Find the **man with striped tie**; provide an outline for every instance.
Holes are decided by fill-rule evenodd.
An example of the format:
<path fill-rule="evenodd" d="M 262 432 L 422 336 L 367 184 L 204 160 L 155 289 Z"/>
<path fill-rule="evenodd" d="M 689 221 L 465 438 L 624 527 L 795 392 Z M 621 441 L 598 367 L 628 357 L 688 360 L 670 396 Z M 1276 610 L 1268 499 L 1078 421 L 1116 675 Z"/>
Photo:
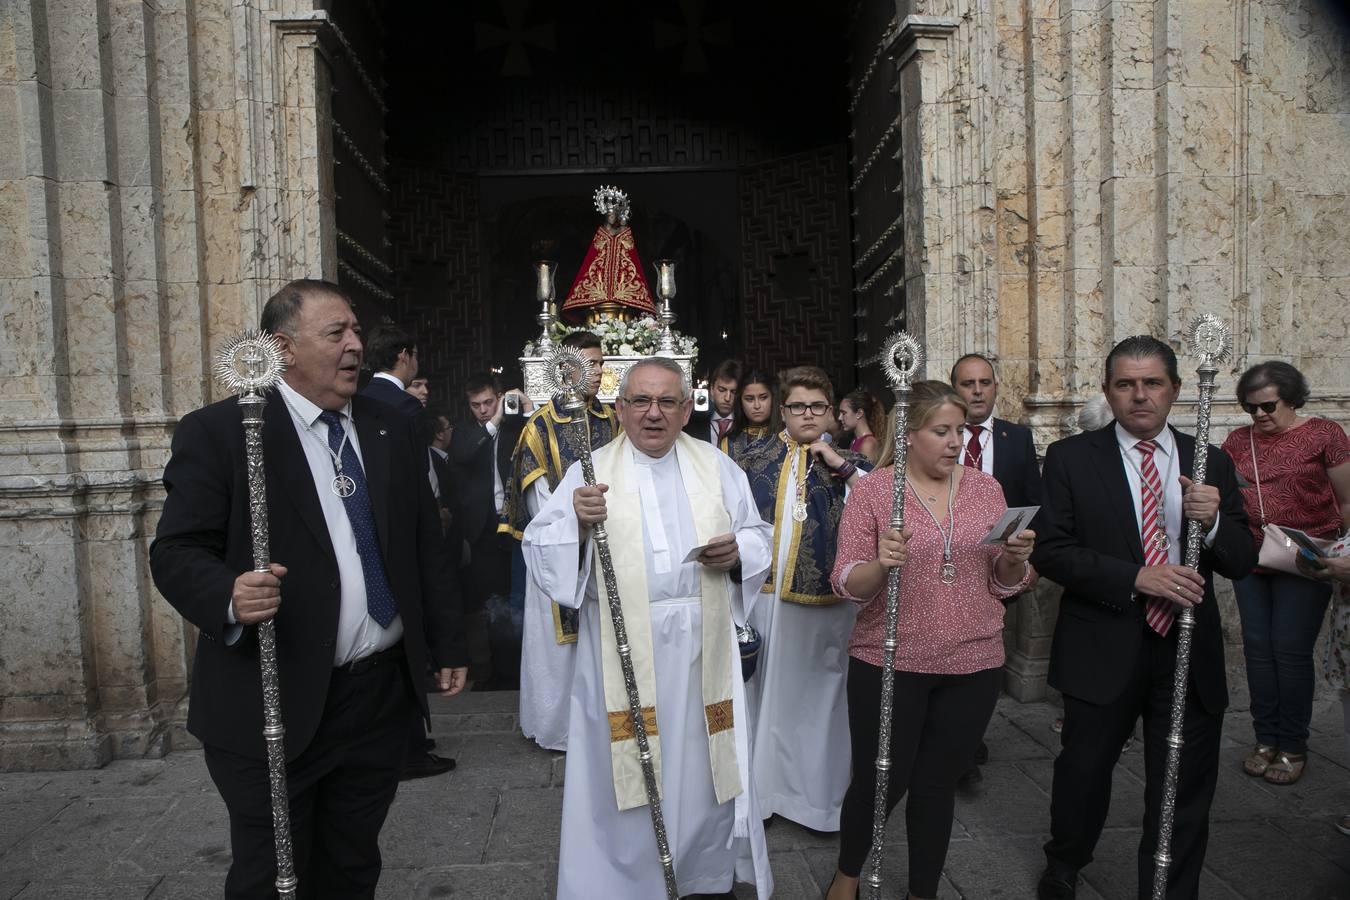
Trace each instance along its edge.
<path fill-rule="evenodd" d="M 1210 446 L 1206 484 L 1192 484 L 1195 439 L 1168 426 L 1167 418 L 1181 388 L 1175 354 L 1167 344 L 1145 335 L 1121 340 L 1107 356 L 1103 389 L 1116 421 L 1102 428 L 1053 443 L 1046 454 L 1042 508 L 1032 528 L 1041 536 L 1031 562 L 1040 573 L 1065 587 L 1051 654 L 1049 684 L 1063 692 L 1065 710 L 1061 753 L 1056 761 L 1051 806 L 1051 839 L 1046 845 L 1047 867 L 1038 886 L 1038 898 L 1074 898 L 1078 872 L 1090 862 L 1107 814 L 1113 770 L 1124 742 L 1142 716 L 1147 777 L 1143 834 L 1138 851 L 1138 897 L 1151 895 L 1178 632 L 1174 619 L 1182 607 L 1194 607 L 1196 615 L 1167 897 L 1195 898 L 1207 841 L 1209 810 L 1217 782 L 1220 733 L 1227 696 L 1220 617 L 1212 586 L 1214 572 L 1236 580 L 1257 563 L 1231 459 Z M 1187 519 L 1200 521 L 1204 534 L 1198 572 L 1182 565 Z"/>

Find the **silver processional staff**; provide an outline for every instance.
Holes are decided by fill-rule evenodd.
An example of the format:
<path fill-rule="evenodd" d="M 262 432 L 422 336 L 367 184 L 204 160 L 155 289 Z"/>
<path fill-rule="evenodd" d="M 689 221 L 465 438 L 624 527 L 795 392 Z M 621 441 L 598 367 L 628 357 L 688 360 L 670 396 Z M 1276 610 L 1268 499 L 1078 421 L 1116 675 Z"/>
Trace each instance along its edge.
<path fill-rule="evenodd" d="M 1164 900 L 1166 895 L 1181 753 L 1194 619 L 1194 609 L 1186 606 L 1175 619 L 1179 627 L 1174 674 L 1174 693 L 1172 702 L 1158 834 L 1152 895 L 1155 900 Z M 1196 484 L 1205 484 L 1207 469 L 1211 406 L 1219 364 L 1228 358 L 1231 350 L 1231 334 L 1226 322 L 1212 315 L 1206 314 L 1199 317 L 1189 329 L 1188 340 L 1191 351 L 1199 357 L 1199 395 L 1192 480 Z M 1198 570 L 1204 527 L 1198 520 L 1187 520 L 1184 565 Z"/>
<path fill-rule="evenodd" d="M 214 369 L 217 380 L 226 390 L 237 394 L 244 429 L 254 572 L 270 572 L 269 532 L 262 438 L 263 414 L 266 403 L 265 393 L 277 385 L 286 367 L 279 346 L 271 334 L 249 331 L 230 341 L 217 356 Z M 274 621 L 270 619 L 257 625 L 264 713 L 264 737 L 266 745 L 277 867 L 276 887 L 281 900 L 294 900 L 298 880 L 294 874 L 284 744 L 284 728 L 281 718 Z"/>
<path fill-rule="evenodd" d="M 894 688 L 894 665 L 897 648 L 898 609 L 901 568 L 895 567 L 888 570 L 882 673 L 876 785 L 870 870 L 867 879 L 869 900 L 880 900 L 890 767 L 891 722 Z M 924 359 L 924 349 L 912 335 L 902 331 L 892 336 L 883 346 L 880 360 L 885 377 L 895 393 L 894 459 L 891 528 L 898 531 L 904 528 L 904 506 L 907 460 L 908 405 L 912 381 Z"/>

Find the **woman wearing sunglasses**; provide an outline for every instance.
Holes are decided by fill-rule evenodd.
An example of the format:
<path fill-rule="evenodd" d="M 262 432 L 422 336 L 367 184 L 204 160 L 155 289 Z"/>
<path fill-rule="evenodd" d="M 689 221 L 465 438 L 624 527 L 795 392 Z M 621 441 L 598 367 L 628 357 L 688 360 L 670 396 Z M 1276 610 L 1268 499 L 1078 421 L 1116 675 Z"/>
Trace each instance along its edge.
<path fill-rule="evenodd" d="M 1232 432 L 1223 445 L 1248 486 L 1242 489 L 1249 523 L 1258 546 L 1263 542 L 1263 524 L 1296 528 L 1316 538 L 1334 538 L 1350 526 L 1350 442 L 1341 426 L 1323 418 L 1298 414 L 1311 394 L 1306 380 L 1296 367 L 1281 361 L 1264 361 L 1248 369 L 1238 381 L 1236 395 L 1253 422 Z M 1314 691 L 1313 651 L 1330 597 L 1330 585 L 1294 574 L 1260 567 L 1234 584 L 1241 621 L 1256 745 L 1242 765 L 1246 773 L 1280 786 L 1300 780 L 1307 766 L 1307 743 Z"/>

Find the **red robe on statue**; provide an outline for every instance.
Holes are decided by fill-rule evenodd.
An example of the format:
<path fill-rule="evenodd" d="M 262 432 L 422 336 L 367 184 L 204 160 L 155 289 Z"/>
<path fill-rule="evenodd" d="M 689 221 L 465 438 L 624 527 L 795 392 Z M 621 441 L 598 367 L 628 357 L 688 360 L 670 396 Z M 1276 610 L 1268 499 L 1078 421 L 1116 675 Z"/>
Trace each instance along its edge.
<path fill-rule="evenodd" d="M 597 230 L 578 274 L 562 308 L 563 317 L 574 316 L 587 308 L 610 304 L 617 304 L 637 313 L 655 316 L 656 310 L 636 249 L 632 229 L 626 226 L 613 234 L 603 223 Z"/>

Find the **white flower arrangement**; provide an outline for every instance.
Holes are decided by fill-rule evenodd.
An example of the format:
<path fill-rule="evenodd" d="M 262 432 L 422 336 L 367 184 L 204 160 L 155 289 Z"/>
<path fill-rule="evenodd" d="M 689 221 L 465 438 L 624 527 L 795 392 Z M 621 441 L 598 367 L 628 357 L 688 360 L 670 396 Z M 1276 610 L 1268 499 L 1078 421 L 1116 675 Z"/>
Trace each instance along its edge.
<path fill-rule="evenodd" d="M 606 356 L 630 357 L 651 355 L 658 349 L 662 331 L 659 321 L 649 316 L 633 320 L 621 320 L 606 316 L 601 316 L 591 325 L 572 326 L 556 321 L 550 326 L 550 337 L 556 342 L 571 333 L 579 331 L 590 331 L 600 338 L 603 352 Z M 676 354 L 697 356 L 697 343 L 695 339 L 673 331 Z M 525 344 L 523 355 L 527 357 L 536 357 L 547 350 L 538 339 Z"/>

